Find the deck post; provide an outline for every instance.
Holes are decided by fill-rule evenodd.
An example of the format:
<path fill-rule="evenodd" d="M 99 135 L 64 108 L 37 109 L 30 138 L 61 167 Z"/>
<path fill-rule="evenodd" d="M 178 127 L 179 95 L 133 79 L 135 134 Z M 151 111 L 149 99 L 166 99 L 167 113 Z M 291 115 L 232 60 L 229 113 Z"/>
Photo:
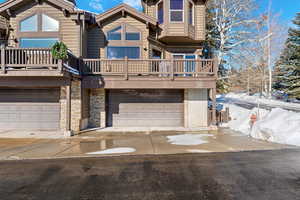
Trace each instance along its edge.
<path fill-rule="evenodd" d="M 70 136 L 72 135 L 71 126 L 71 83 L 70 81 L 69 85 L 66 86 L 66 131 L 65 129 L 66 133 L 66 136 Z"/>
<path fill-rule="evenodd" d="M 211 95 L 212 101 L 212 125 L 217 125 L 216 116 L 216 88 L 212 88 L 211 91 L 212 91 L 211 93 L 212 97 Z"/>
<path fill-rule="evenodd" d="M 173 58 L 172 57 L 171 64 L 172 62 L 171 67 L 171 79 L 173 82 L 174 78 L 174 73 L 175 63 Z"/>
<path fill-rule="evenodd" d="M 63 60 L 62 59 L 58 59 L 58 69 L 61 73 L 63 70 Z"/>
<path fill-rule="evenodd" d="M 128 58 L 126 55 L 124 65 L 124 70 L 125 78 L 123 79 L 128 80 Z"/>
<path fill-rule="evenodd" d="M 5 47 L 3 44 L 1 47 L 1 65 L 2 73 L 5 74 L 6 72 L 6 68 L 5 53 Z"/>

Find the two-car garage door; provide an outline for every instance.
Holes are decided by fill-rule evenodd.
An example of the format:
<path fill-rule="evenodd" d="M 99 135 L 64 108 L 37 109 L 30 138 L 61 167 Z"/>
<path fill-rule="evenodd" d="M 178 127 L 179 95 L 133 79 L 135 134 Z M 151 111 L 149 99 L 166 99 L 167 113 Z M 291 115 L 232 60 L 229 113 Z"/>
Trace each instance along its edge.
<path fill-rule="evenodd" d="M 182 127 L 184 122 L 184 117 L 183 90 L 164 90 L 156 89 L 158 90 L 151 89 L 153 90 L 108 90 L 108 117 L 107 121 L 109 126 L 118 127 Z"/>
<path fill-rule="evenodd" d="M 59 102 L 60 96 L 59 89 L 0 89 L 0 129 L 23 129 L 46 130 L 56 130 L 60 128 L 60 106 Z"/>

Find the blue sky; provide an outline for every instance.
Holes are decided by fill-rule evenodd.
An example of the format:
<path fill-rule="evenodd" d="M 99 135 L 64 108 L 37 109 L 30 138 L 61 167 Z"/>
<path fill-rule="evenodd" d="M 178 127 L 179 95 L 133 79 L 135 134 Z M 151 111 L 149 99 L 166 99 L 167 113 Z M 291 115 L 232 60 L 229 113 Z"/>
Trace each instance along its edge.
<path fill-rule="evenodd" d="M 78 7 L 82 9 L 88 10 L 93 12 L 100 13 L 109 9 L 123 2 L 128 4 L 136 8 L 140 8 L 140 1 L 142 0 L 77 0 Z M 295 14 L 300 11 L 300 0 L 272 0 L 272 6 L 274 11 L 276 12 L 280 12 L 281 14 L 281 18 L 286 21 L 289 21 L 294 18 Z M 261 2 L 259 6 L 262 7 L 266 7 L 269 0 L 258 0 L 258 2 Z M 6 0 L 0 0 L 0 2 L 4 2 Z"/>

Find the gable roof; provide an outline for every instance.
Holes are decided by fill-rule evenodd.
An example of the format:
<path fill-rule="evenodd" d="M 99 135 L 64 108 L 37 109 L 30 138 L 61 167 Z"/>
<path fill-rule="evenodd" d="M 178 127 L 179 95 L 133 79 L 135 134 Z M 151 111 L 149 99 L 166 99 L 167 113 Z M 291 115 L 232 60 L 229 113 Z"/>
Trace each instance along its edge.
<path fill-rule="evenodd" d="M 120 13 L 125 12 L 140 20 L 144 22 L 147 22 L 153 25 L 157 25 L 157 21 L 156 19 L 141 12 L 133 8 L 128 5 L 123 3 L 103 13 L 96 16 L 96 22 L 100 22 L 104 21 L 110 17 Z"/>
<path fill-rule="evenodd" d="M 6 13 L 8 9 L 12 9 L 12 10 L 19 5 L 23 5 L 27 2 L 29 1 L 33 1 L 38 3 L 40 1 L 38 0 L 8 0 L 0 4 L 0 14 Z M 75 10 L 75 6 L 74 2 L 76 1 L 64 0 L 45 0 L 59 7 L 67 10 L 70 12 L 74 12 Z M 6 15 L 8 14 L 3 14 Z"/>

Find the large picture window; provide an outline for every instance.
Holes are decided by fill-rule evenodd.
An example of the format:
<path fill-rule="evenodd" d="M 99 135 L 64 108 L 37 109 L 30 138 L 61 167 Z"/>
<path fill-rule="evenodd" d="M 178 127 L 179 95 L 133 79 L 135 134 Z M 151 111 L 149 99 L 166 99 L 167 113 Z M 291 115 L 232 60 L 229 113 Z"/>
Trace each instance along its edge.
<path fill-rule="evenodd" d="M 138 47 L 131 47 L 121 46 L 123 47 L 109 46 L 111 47 L 107 47 L 107 58 L 112 59 L 122 59 L 126 57 L 128 57 L 130 59 L 139 59 L 140 57 L 140 48 Z"/>
<path fill-rule="evenodd" d="M 23 48 L 51 48 L 58 40 L 59 42 L 58 38 L 21 38 L 20 41 L 20 47 Z"/>
<path fill-rule="evenodd" d="M 183 4 L 183 0 L 170 0 L 170 21 L 173 22 L 183 22 L 183 10 L 184 6 Z"/>
<path fill-rule="evenodd" d="M 38 11 L 35 15 L 25 18 L 20 21 L 19 22 L 19 29 L 18 33 L 19 39 L 19 47 L 24 48 L 51 48 L 55 42 L 59 41 L 59 27 L 60 29 L 59 21 L 55 19 L 40 11 Z"/>

